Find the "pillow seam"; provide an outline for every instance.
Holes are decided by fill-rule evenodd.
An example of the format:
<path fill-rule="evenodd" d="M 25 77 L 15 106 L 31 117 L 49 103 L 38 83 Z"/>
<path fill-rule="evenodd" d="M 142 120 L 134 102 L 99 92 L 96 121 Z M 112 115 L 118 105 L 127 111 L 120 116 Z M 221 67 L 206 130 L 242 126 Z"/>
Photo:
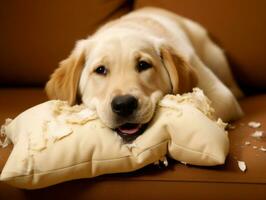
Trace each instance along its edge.
<path fill-rule="evenodd" d="M 14 180 L 17 179 L 21 179 L 29 177 L 33 177 L 34 175 L 51 174 L 55 172 L 56 171 L 58 171 L 73 167 L 84 164 L 89 163 L 95 162 L 99 162 L 112 161 L 121 159 L 131 157 L 137 157 L 143 153 L 144 153 L 149 150 L 155 148 L 157 146 L 159 146 L 164 143 L 169 141 L 169 139 L 167 139 L 162 142 L 158 144 L 152 146 L 151 148 L 147 149 L 146 149 L 142 152 L 136 155 L 137 156 L 132 155 L 128 155 L 126 156 L 113 159 L 99 160 L 90 160 L 82 162 L 72 165 L 56 169 L 47 171 L 45 172 L 35 173 L 35 172 L 31 174 L 26 175 L 14 176 L 7 179 L 11 179 Z M 93 175 L 92 177 L 94 177 Z M 34 172 L 34 169 L 33 170 Z M 49 173 L 46 173 L 47 172 Z"/>
<path fill-rule="evenodd" d="M 189 148 L 183 146 L 178 144 L 175 144 L 173 141 L 172 145 L 173 143 L 176 147 L 180 148 L 185 149 L 194 153 L 205 155 L 213 159 L 218 162 L 220 161 L 216 158 L 217 157 L 212 154 L 204 152 L 202 152 Z"/>

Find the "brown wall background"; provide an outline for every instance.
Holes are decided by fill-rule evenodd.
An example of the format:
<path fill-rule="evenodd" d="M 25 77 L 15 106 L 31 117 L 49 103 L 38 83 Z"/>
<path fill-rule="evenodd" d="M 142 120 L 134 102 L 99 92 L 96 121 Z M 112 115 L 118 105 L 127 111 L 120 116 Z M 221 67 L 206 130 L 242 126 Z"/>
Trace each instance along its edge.
<path fill-rule="evenodd" d="M 84 38 L 90 34 L 101 24 L 106 21 L 124 14 L 128 12 L 132 6 L 129 1 L 123 0 L 77 0 L 73 1 L 63 0 L 13 0 L 9 1 L 0 1 L 0 22 L 1 26 L 0 37 L 0 86 L 23 86 L 27 85 L 34 86 L 42 85 L 47 81 L 49 76 L 58 65 L 59 61 L 67 57 L 74 45 L 76 40 Z"/>
<path fill-rule="evenodd" d="M 0 37 L 0 86 L 42 86 L 48 80 L 49 76 L 58 65 L 59 61 L 67 57 L 69 53 L 74 46 L 76 40 L 84 38 L 90 34 L 100 25 L 109 20 L 120 16 L 132 10 L 133 4 L 135 9 L 146 6 L 156 6 L 170 10 L 199 22 L 209 30 L 211 36 L 224 48 L 230 59 L 234 73 L 241 85 L 252 90 L 256 89 L 266 90 L 266 1 L 262 0 L 175 0 L 79 0 L 72 1 L 60 0 L 47 0 L 43 1 L 33 0 L 0 1 L 0 22 L 1 26 Z"/>

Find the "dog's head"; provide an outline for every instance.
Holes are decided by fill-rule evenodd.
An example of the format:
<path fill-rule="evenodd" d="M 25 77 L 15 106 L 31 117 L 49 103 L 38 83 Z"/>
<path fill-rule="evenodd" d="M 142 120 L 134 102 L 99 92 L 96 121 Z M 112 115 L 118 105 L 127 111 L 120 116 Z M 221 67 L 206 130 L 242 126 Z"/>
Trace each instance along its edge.
<path fill-rule="evenodd" d="M 153 116 L 157 102 L 161 99 L 163 95 L 170 93 L 182 93 L 190 91 L 195 86 L 197 79 L 194 71 L 188 63 L 169 46 L 151 39 L 146 39 L 142 36 L 136 35 L 128 35 L 122 36 L 120 35 L 116 37 L 102 37 L 84 40 L 79 41 L 73 51 L 68 58 L 61 62 L 59 67 L 55 70 L 46 86 L 47 95 L 51 98 L 65 100 L 72 104 L 77 103 L 78 97 L 86 105 L 96 110 L 100 118 L 104 124 L 113 129 L 129 140 L 136 137 L 143 129 Z"/>

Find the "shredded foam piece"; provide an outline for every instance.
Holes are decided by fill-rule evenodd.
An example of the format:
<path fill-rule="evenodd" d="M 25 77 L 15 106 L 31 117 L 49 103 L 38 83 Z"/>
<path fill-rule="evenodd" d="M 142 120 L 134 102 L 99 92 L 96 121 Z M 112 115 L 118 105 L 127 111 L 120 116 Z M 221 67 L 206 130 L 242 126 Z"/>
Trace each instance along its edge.
<path fill-rule="evenodd" d="M 1 146 L 2 148 L 6 148 L 10 143 L 11 145 L 11 141 L 6 135 L 4 141 L 5 142 L 1 142 Z"/>
<path fill-rule="evenodd" d="M 241 171 L 244 172 L 247 170 L 247 169 L 246 165 L 244 161 L 236 161 L 238 162 L 238 166 Z"/>
<path fill-rule="evenodd" d="M 187 163 L 188 162 L 180 161 L 182 164 L 187 165 Z"/>
<path fill-rule="evenodd" d="M 257 146 L 253 146 L 253 149 L 257 149 L 258 147 Z"/>
<path fill-rule="evenodd" d="M 179 109 L 178 105 L 176 105 L 176 101 L 175 96 L 171 95 L 166 95 L 159 103 L 160 106 L 165 107 L 171 108 L 176 110 L 180 110 Z"/>
<path fill-rule="evenodd" d="M 83 105 L 78 105 L 72 106 L 68 105 L 68 103 L 64 101 L 59 101 L 59 100 L 54 103 L 53 112 L 54 117 L 61 118 L 59 119 L 63 122 L 67 122 L 67 123 L 83 125 L 89 121 L 97 118 L 96 112 L 88 108 Z"/>
<path fill-rule="evenodd" d="M 57 116 L 63 114 L 70 114 L 79 112 L 85 108 L 85 106 L 83 105 L 79 105 L 71 106 L 65 101 L 58 100 L 54 102 L 53 112 L 54 116 Z"/>
<path fill-rule="evenodd" d="M 10 143 L 11 145 L 11 141 L 6 134 L 6 126 L 10 124 L 12 121 L 12 119 L 8 118 L 4 121 L 6 122 L 1 126 L 0 132 L 1 136 L 4 136 L 5 138 L 3 142 L 2 142 L 0 138 L 0 145 L 2 148 L 6 148 Z"/>
<path fill-rule="evenodd" d="M 160 106 L 162 107 L 166 107 L 179 110 L 177 109 L 179 108 L 178 104 L 190 104 L 194 106 L 204 114 L 211 119 L 215 118 L 214 117 L 214 110 L 211 106 L 211 101 L 206 97 L 201 89 L 197 88 L 193 88 L 193 92 L 191 93 L 186 93 L 181 95 L 177 94 L 176 96 L 172 95 L 166 95 L 159 103 Z"/>
<path fill-rule="evenodd" d="M 57 141 L 73 133 L 73 130 L 65 124 L 59 124 L 61 123 L 54 121 L 52 121 L 47 123 L 47 129 L 48 135 L 52 137 L 54 141 Z"/>
<path fill-rule="evenodd" d="M 264 131 L 255 131 L 251 136 L 257 139 L 261 139 L 263 137 Z"/>
<path fill-rule="evenodd" d="M 154 165 L 159 165 L 160 161 L 158 161 L 160 160 L 156 161 L 155 160 Z"/>
<path fill-rule="evenodd" d="M 137 146 L 135 142 L 133 142 L 125 145 L 131 150 L 132 148 L 136 148 Z"/>
<path fill-rule="evenodd" d="M 216 122 L 218 126 L 222 128 L 223 129 L 225 129 L 226 128 L 228 124 L 224 122 L 223 122 L 221 118 L 218 118 L 217 122 Z"/>
<path fill-rule="evenodd" d="M 45 134 L 45 138 L 44 136 L 42 140 L 38 145 L 33 145 L 33 149 L 39 150 L 43 149 L 47 142 L 46 140 L 51 140 L 55 142 L 64 138 L 68 136 L 73 133 L 73 131 L 69 124 L 74 124 L 83 125 L 89 121 L 97 118 L 96 112 L 88 108 L 84 105 L 79 105 L 71 106 L 65 101 L 58 100 L 53 103 L 51 108 L 53 112 L 53 116 L 52 118 L 45 121 L 44 120 L 42 130 Z"/>
<path fill-rule="evenodd" d="M 259 149 L 264 152 L 266 152 L 266 148 L 262 147 Z"/>
<path fill-rule="evenodd" d="M 168 162 L 167 157 L 164 156 L 164 157 L 159 160 L 162 161 L 166 168 L 168 166 Z"/>
<path fill-rule="evenodd" d="M 236 126 L 228 123 L 226 127 L 228 130 L 233 130 L 237 127 Z"/>
<path fill-rule="evenodd" d="M 8 118 L 4 121 L 6 122 L 1 126 L 0 133 L 2 136 L 5 136 L 5 132 L 7 132 L 5 130 L 6 126 L 10 124 L 12 121 L 12 119 Z"/>
<path fill-rule="evenodd" d="M 91 120 L 96 119 L 97 117 L 94 111 L 93 111 L 88 108 L 86 108 L 82 110 L 77 113 L 75 113 L 71 115 L 68 116 L 66 120 L 68 124 L 69 123 L 78 124 L 82 125 L 86 123 Z"/>
<path fill-rule="evenodd" d="M 248 126 L 252 128 L 259 128 L 261 125 L 261 123 L 259 122 L 252 121 L 248 123 Z"/>
<path fill-rule="evenodd" d="M 154 162 L 154 165 L 160 165 L 160 162 L 162 162 L 166 168 L 168 166 L 168 162 L 167 157 L 163 156 L 165 157 L 163 157 L 159 160 Z"/>
<path fill-rule="evenodd" d="M 29 132 L 30 136 L 30 149 L 36 151 L 41 151 L 45 149 L 46 149 L 46 145 L 47 141 L 45 137 L 44 138 L 44 134 L 35 134 L 31 132 L 30 134 Z"/>
<path fill-rule="evenodd" d="M 250 143 L 252 142 L 247 141 L 243 144 L 248 145 L 252 144 Z"/>
<path fill-rule="evenodd" d="M 57 100 L 56 102 L 55 100 L 53 111 L 54 116 L 60 115 L 62 112 L 63 108 L 68 107 L 68 105 L 66 101 Z"/>

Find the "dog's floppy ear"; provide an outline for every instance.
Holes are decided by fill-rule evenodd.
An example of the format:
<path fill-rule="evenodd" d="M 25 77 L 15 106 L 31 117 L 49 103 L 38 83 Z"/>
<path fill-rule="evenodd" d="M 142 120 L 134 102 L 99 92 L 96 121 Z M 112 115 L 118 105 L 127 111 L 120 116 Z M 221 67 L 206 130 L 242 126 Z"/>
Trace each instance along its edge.
<path fill-rule="evenodd" d="M 78 86 L 80 77 L 85 61 L 84 49 L 82 48 L 81 41 L 79 41 L 74 49 L 68 58 L 60 62 L 59 67 L 54 71 L 46 85 L 45 89 L 47 94 L 50 99 L 56 99 L 63 100 L 67 101 L 70 105 L 72 105 L 76 102 L 77 98 Z"/>
<path fill-rule="evenodd" d="M 160 49 L 161 55 L 162 60 L 166 69 L 168 72 L 172 86 L 172 93 L 175 94 L 179 93 L 180 94 L 184 93 L 189 92 L 193 89 L 192 88 L 196 86 L 198 81 L 197 75 L 195 71 L 190 64 L 186 61 L 177 53 L 171 47 L 163 45 Z"/>

